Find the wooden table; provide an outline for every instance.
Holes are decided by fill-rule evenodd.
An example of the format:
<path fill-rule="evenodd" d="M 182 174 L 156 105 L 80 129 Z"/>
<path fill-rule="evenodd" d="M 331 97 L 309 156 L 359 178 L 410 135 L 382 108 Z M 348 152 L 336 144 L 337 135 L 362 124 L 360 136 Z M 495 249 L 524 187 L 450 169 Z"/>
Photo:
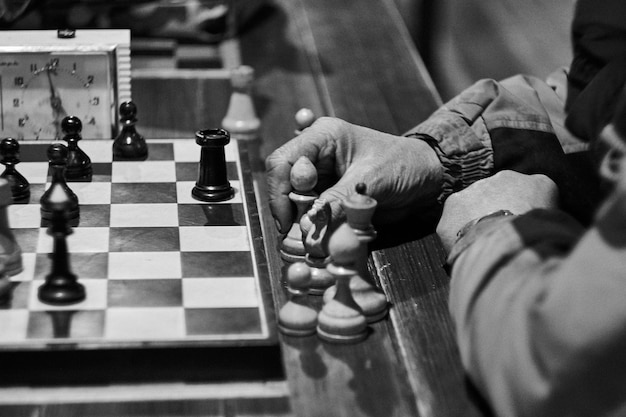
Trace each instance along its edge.
<path fill-rule="evenodd" d="M 12 391 L 2 390 L 3 399 L 0 415 L 51 416 L 249 416 L 456 416 L 479 415 L 478 409 L 468 396 L 447 308 L 448 278 L 442 267 L 446 255 L 432 232 L 433 221 L 417 218 L 409 233 L 396 234 L 394 229 L 382 230 L 369 262 L 370 269 L 392 302 L 389 318 L 373 325 L 371 334 L 366 341 L 353 345 L 333 345 L 321 342 L 316 337 L 298 338 L 280 336 L 285 378 L 262 381 L 188 383 L 165 383 L 71 388 L 33 389 L 30 396 L 8 400 Z M 309 107 L 318 115 L 329 115 L 386 132 L 400 134 L 424 119 L 441 103 L 392 0 L 365 2 L 354 0 L 277 0 L 263 7 L 254 21 L 241 29 L 239 40 L 243 62 L 256 70 L 255 103 L 263 123 L 262 138 L 255 151 L 253 164 L 260 202 L 276 309 L 286 301 L 286 294 L 281 282 L 281 263 L 276 246 L 278 239 L 265 198 L 263 160 L 270 152 L 293 136 L 293 116 L 300 107 Z"/>

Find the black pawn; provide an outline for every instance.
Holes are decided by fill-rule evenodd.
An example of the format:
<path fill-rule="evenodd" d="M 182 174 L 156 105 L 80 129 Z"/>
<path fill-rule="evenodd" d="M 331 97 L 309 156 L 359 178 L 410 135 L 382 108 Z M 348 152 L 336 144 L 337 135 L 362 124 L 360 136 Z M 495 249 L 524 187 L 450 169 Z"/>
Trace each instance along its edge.
<path fill-rule="evenodd" d="M 68 116 L 63 119 L 61 125 L 64 135 L 63 140 L 67 142 L 68 146 L 68 151 L 67 164 L 65 176 L 68 181 L 90 181 L 92 176 L 92 167 L 91 160 L 87 154 L 77 145 L 82 138 L 81 134 L 82 130 L 82 123 L 79 118 L 72 116 Z"/>
<path fill-rule="evenodd" d="M 79 203 L 77 197 L 67 184 L 65 179 L 65 175 L 68 153 L 68 149 L 62 144 L 57 142 L 50 145 L 47 151 L 51 176 L 51 183 L 40 199 L 42 220 L 53 220 L 53 213 L 55 206 L 61 202 L 67 201 L 66 205 L 67 215 L 69 221 L 79 218 Z"/>
<path fill-rule="evenodd" d="M 224 201 L 230 199 L 234 196 L 234 190 L 231 186 L 228 180 L 227 169 L 224 147 L 230 142 L 230 135 L 225 129 L 208 129 L 196 132 L 196 143 L 202 147 L 201 154 L 198 179 L 192 191 L 192 197 L 200 201 L 213 202 Z"/>
<path fill-rule="evenodd" d="M 26 178 L 16 170 L 15 166 L 20 162 L 19 151 L 20 146 L 18 141 L 13 138 L 5 138 L 0 143 L 0 154 L 2 158 L 0 161 L 5 166 L 5 170 L 0 176 L 8 180 L 11 188 L 12 196 L 12 200 L 14 201 L 27 200 L 30 196 L 30 185 Z"/>
<path fill-rule="evenodd" d="M 120 122 L 122 126 L 121 131 L 114 141 L 113 146 L 113 154 L 117 159 L 140 160 L 145 160 L 148 155 L 148 148 L 145 140 L 143 136 L 137 132 L 135 125 L 137 121 L 136 115 L 138 110 L 136 106 L 132 101 L 122 103 L 119 108 L 120 116 Z"/>
<path fill-rule="evenodd" d="M 67 245 L 67 236 L 73 232 L 68 222 L 68 215 L 72 202 L 67 199 L 53 200 L 51 205 L 52 217 L 51 224 L 46 232 L 53 238 L 52 268 L 51 271 L 45 278 L 45 283 L 38 288 L 38 296 L 39 300 L 48 304 L 59 305 L 64 305 L 76 303 L 85 299 L 86 295 L 84 286 L 78 282 L 78 277 L 71 270 L 69 262 L 69 255 Z"/>

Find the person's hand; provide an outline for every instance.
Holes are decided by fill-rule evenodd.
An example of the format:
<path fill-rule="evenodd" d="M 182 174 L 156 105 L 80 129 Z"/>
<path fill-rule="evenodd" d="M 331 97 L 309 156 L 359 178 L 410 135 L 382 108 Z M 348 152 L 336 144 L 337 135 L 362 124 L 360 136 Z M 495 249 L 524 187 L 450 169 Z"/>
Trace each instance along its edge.
<path fill-rule="evenodd" d="M 517 215 L 522 214 L 536 208 L 556 208 L 558 204 L 558 189 L 555 183 L 548 177 L 540 174 L 532 175 L 523 174 L 512 171 L 500 171 L 492 176 L 478 181 L 463 190 L 449 196 L 444 204 L 442 215 L 437 227 L 437 232 L 445 248 L 449 251 L 456 240 L 458 231 L 470 221 L 500 210 L 508 210 Z"/>
<path fill-rule="evenodd" d="M 285 233 L 291 226 L 294 214 L 288 195 L 292 190 L 290 182 L 290 169 L 300 156 L 307 156 L 316 167 L 318 174 L 316 190 L 321 193 L 320 197 L 330 202 L 334 226 L 345 217 L 340 201 L 355 192 L 356 184 L 363 182 L 367 188 L 365 193 L 377 200 L 378 206 L 373 220 L 375 224 L 392 223 L 415 211 L 433 204 L 440 192 L 442 181 L 442 167 L 434 151 L 424 142 L 418 139 L 391 135 L 360 126 L 354 125 L 336 118 L 322 117 L 298 136 L 276 150 L 266 158 L 266 167 L 270 207 L 280 232 Z"/>

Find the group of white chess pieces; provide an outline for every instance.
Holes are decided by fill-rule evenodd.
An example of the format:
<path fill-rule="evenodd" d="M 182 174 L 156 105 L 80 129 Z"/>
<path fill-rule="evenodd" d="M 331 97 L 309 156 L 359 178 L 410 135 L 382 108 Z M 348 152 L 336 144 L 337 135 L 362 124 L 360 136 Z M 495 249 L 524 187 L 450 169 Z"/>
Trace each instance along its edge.
<path fill-rule="evenodd" d="M 281 257 L 288 264 L 286 278 L 289 299 L 280 310 L 278 316 L 278 327 L 284 334 L 292 336 L 306 336 L 317 334 L 323 340 L 334 343 L 351 343 L 365 340 L 369 331 L 369 324 L 383 319 L 388 313 L 389 303 L 383 291 L 378 287 L 367 269 L 368 244 L 376 238 L 376 232 L 371 222 L 377 204 L 376 200 L 366 195 L 366 185 L 361 183 L 357 185 L 354 193 L 341 202 L 347 220 L 330 234 L 331 211 L 329 203 L 319 198 L 314 189 L 317 183 L 317 170 L 311 161 L 303 155 L 291 168 L 290 179 L 293 190 L 288 196 L 296 208 L 296 215 L 291 228 L 281 242 Z M 297 134 L 314 122 L 315 116 L 310 109 L 302 109 L 296 114 Z M 323 305 L 319 313 L 312 305 L 308 296 L 323 296 Z"/>

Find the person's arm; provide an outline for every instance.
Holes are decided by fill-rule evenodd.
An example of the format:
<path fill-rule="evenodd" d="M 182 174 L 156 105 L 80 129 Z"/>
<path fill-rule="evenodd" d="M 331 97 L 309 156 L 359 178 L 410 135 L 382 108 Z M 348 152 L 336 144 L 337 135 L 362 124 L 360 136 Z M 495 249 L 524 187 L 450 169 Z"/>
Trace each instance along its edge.
<path fill-rule="evenodd" d="M 537 78 L 519 75 L 500 81 L 487 79 L 479 81 L 445 104 L 426 120 L 409 131 L 406 135 L 424 140 L 433 147 L 441 161 L 444 171 L 442 192 L 438 201 L 443 202 L 450 194 L 460 191 L 476 181 L 503 170 L 511 170 L 526 174 L 544 174 L 558 184 L 562 208 L 571 213 L 581 220 L 587 221 L 596 203 L 594 198 L 593 169 L 590 164 L 572 163 L 567 154 L 584 150 L 588 145 L 567 131 L 563 125 L 565 116 L 563 100 L 551 86 Z"/>
<path fill-rule="evenodd" d="M 457 338 L 464 366 L 472 381 L 500 416 L 585 416 L 618 415 L 626 410 L 626 302 L 626 181 L 622 181 L 617 191 L 601 211 L 593 228 L 584 234 L 580 224 L 558 210 L 536 210 L 521 216 L 510 216 L 488 219 L 475 225 L 455 244 L 450 255 L 452 274 L 449 306 L 455 322 Z"/>

